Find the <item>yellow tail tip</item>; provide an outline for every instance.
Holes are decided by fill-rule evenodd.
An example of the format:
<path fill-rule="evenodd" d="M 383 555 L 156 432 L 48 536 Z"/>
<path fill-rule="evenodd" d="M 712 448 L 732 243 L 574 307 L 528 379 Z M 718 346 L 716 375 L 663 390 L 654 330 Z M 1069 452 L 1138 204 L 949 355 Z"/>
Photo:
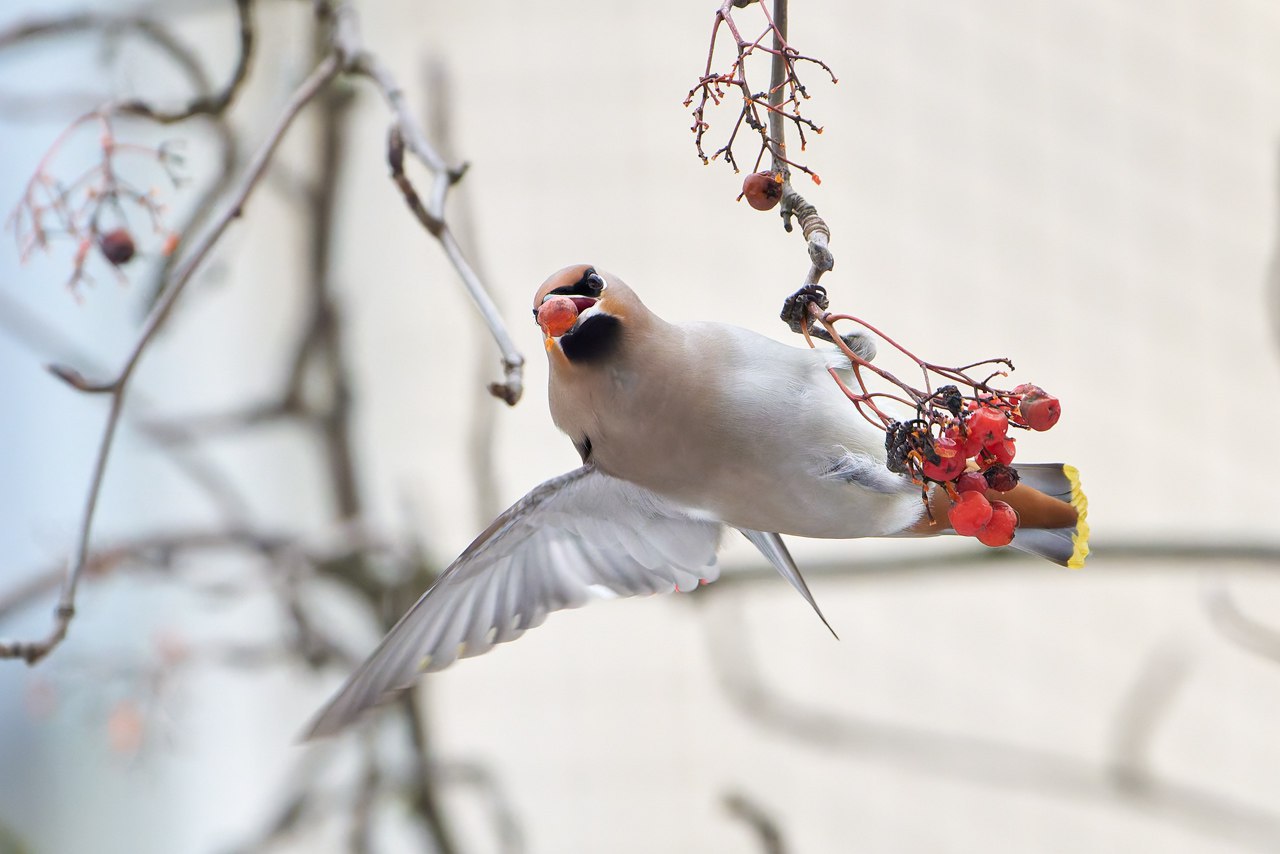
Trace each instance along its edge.
<path fill-rule="evenodd" d="M 1088 505 L 1088 500 L 1081 486 L 1078 469 L 1069 465 L 1063 465 L 1063 472 L 1070 482 L 1071 490 L 1070 504 L 1077 510 L 1078 518 L 1075 532 L 1072 537 L 1073 553 L 1067 563 L 1068 568 L 1077 569 L 1083 567 L 1086 559 L 1090 552 L 1089 543 L 1090 528 L 1087 521 Z"/>

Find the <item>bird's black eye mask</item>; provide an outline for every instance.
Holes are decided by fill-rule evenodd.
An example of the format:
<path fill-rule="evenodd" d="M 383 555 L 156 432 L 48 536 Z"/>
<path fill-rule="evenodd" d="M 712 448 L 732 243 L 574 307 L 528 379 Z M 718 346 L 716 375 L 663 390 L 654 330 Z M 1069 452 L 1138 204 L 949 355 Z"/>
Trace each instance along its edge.
<path fill-rule="evenodd" d="M 600 298 L 606 285 L 603 279 L 593 267 L 588 267 L 578 281 L 570 285 L 563 286 L 548 292 L 543 300 L 554 295 L 585 298 L 593 301 Z M 580 312 L 594 303 L 577 304 Z M 535 306 L 533 313 L 536 320 L 539 309 Z"/>
<path fill-rule="evenodd" d="M 557 295 L 578 296 L 594 298 L 599 298 L 605 288 L 605 282 L 593 267 L 588 267 L 579 280 L 571 285 L 563 286 L 553 290 L 549 293 Z"/>

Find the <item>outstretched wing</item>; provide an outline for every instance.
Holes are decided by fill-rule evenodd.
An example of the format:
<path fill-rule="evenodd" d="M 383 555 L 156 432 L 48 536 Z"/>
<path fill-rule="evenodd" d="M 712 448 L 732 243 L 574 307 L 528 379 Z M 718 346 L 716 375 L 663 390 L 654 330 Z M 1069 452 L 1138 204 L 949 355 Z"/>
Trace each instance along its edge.
<path fill-rule="evenodd" d="M 307 738 L 335 733 L 363 712 L 411 685 L 420 673 L 443 669 L 460 657 L 479 655 L 541 623 L 551 611 L 580 606 L 591 598 L 685 591 L 716 578 L 715 556 L 723 527 L 717 522 L 697 519 L 649 490 L 609 476 L 588 465 L 541 484 L 494 520 L 440 576 L 433 586 L 413 605 L 308 727 Z"/>

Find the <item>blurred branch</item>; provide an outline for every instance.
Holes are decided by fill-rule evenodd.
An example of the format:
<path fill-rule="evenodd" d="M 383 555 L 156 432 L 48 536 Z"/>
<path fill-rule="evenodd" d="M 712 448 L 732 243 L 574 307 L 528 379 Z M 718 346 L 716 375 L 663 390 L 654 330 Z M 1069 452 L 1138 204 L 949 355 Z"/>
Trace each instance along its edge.
<path fill-rule="evenodd" d="M 722 619 L 707 623 L 712 665 L 727 699 L 744 717 L 762 727 L 830 755 L 837 752 L 890 762 L 922 772 L 982 785 L 1106 805 L 1116 805 L 1208 836 L 1260 851 L 1273 851 L 1280 834 L 1280 814 L 1243 804 L 1212 790 L 1153 776 L 1144 777 L 1144 786 L 1119 786 L 1111 768 L 1067 755 L 989 738 L 947 732 L 823 708 L 780 695 L 765 681 L 738 603 L 729 600 L 728 606 L 717 610 Z"/>
<path fill-rule="evenodd" d="M 805 561 L 802 566 L 806 578 L 859 579 L 883 577 L 887 580 L 905 579 L 913 576 L 936 574 L 954 575 L 959 568 L 969 571 L 1014 572 L 1029 578 L 1064 572 L 1035 564 L 1034 573 L 1027 568 L 1036 560 L 1011 549 L 982 549 L 964 548 L 946 552 L 896 558 Z M 1091 543 L 1093 560 L 1107 560 L 1109 571 L 1136 569 L 1135 564 L 1143 562 L 1166 562 L 1176 569 L 1196 571 L 1226 563 L 1247 564 L 1275 564 L 1261 569 L 1268 573 L 1280 570 L 1280 544 L 1229 541 L 1175 543 L 1163 538 L 1101 541 L 1100 545 Z M 777 573 L 766 565 L 752 564 L 724 566 L 720 578 L 708 592 L 727 589 L 742 584 L 777 581 Z"/>
<path fill-rule="evenodd" d="M 1161 722 L 1167 718 L 1178 690 L 1185 684 L 1190 671 L 1190 662 L 1186 653 L 1177 646 L 1161 646 L 1151 652 L 1136 676 L 1117 711 L 1113 729 L 1111 770 L 1116 783 L 1122 787 L 1137 788 L 1149 786 L 1153 779 L 1150 763 L 1151 747 Z"/>
<path fill-rule="evenodd" d="M 146 349 L 169 316 L 177 301 L 214 246 L 235 218 L 239 216 L 252 192 L 257 187 L 279 144 L 299 112 L 338 74 L 339 66 L 333 56 L 327 56 L 295 92 L 242 177 L 238 190 L 208 231 L 174 272 L 173 280 L 152 309 L 120 372 L 110 382 L 110 405 L 92 474 L 75 550 L 55 613 L 53 628 L 45 638 L 37 641 L 0 644 L 0 658 L 21 658 L 31 665 L 43 658 L 64 639 L 75 612 L 75 592 L 88 555 L 93 519 L 129 382 Z"/>
<path fill-rule="evenodd" d="M 413 755 L 416 781 L 413 786 L 415 807 L 428 829 L 435 843 L 437 854 L 454 854 L 458 849 L 446 824 L 440 804 L 431 760 L 432 748 L 429 739 L 424 709 L 416 691 L 403 692 L 398 703 L 409 729 L 414 750 Z"/>
<path fill-rule="evenodd" d="M 780 829 L 774 819 L 758 804 L 740 792 L 731 792 L 724 797 L 724 805 L 731 815 L 747 824 L 757 836 L 764 854 L 786 854 L 786 849 Z"/>
<path fill-rule="evenodd" d="M 437 763 L 435 770 L 438 781 L 444 786 L 457 787 L 468 786 L 477 790 L 488 803 L 490 818 L 497 837 L 497 850 L 504 854 L 522 854 L 526 849 L 524 835 L 514 807 L 491 770 L 478 763 L 473 762 L 452 761 L 445 763 Z"/>
<path fill-rule="evenodd" d="M 143 436 L 160 448 L 174 465 L 209 496 L 229 524 L 243 527 L 249 524 L 249 510 L 246 502 L 223 472 L 197 448 L 184 446 L 181 441 L 189 437 L 174 425 L 152 425 L 146 419 L 148 410 L 155 407 L 155 402 L 140 391 L 133 391 L 131 405 L 133 420 Z M 105 372 L 98 361 L 74 341 L 13 298 L 6 291 L 0 290 L 0 329 L 14 341 L 24 346 L 39 358 L 60 363 L 74 362 L 97 376 Z"/>
<path fill-rule="evenodd" d="M 162 110 L 141 99 L 128 100 L 117 105 L 118 111 L 124 114 L 138 116 L 163 124 L 180 122 L 198 115 L 220 116 L 228 109 L 245 81 L 254 49 L 255 35 L 251 14 L 251 0 L 234 0 L 238 21 L 238 54 L 235 67 L 227 84 L 220 90 L 214 93 L 198 93 L 184 106 L 171 110 Z"/>
<path fill-rule="evenodd" d="M 1280 663 L 1280 631 L 1251 618 L 1240 610 L 1226 584 L 1218 579 L 1205 585 L 1201 593 L 1202 604 L 1213 628 L 1227 640 L 1247 651 L 1264 658 L 1273 663 Z"/>

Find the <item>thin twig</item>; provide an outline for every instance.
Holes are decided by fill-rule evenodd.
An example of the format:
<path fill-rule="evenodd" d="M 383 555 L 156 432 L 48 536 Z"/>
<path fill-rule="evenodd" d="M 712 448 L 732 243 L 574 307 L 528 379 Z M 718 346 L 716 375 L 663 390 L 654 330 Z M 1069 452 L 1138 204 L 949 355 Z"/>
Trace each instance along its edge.
<path fill-rule="evenodd" d="M 328 55 L 313 71 L 296 91 L 245 172 L 237 191 L 209 230 L 174 273 L 173 280 L 151 311 L 119 374 L 111 382 L 110 405 L 95 461 L 73 556 L 55 612 L 53 628 L 47 638 L 32 642 L 12 642 L 0 644 L 0 658 L 21 658 L 31 665 L 38 662 L 64 639 L 75 612 L 76 588 L 88 558 L 93 520 L 129 383 L 148 346 L 171 313 L 179 297 L 232 221 L 240 216 L 248 199 L 261 180 L 278 146 L 300 111 L 327 86 L 340 69 L 337 59 Z"/>
<path fill-rule="evenodd" d="M 445 203 L 449 190 L 465 174 L 465 167 L 449 168 L 443 158 L 429 142 L 425 133 L 408 109 L 403 92 L 386 67 L 373 55 L 364 52 L 356 60 L 352 70 L 371 80 L 384 97 L 394 116 L 388 143 L 388 158 L 393 178 L 413 213 L 428 232 L 439 241 L 481 315 L 500 350 L 505 380 L 489 385 L 490 393 L 512 406 L 522 396 L 524 358 L 519 352 L 494 302 L 456 240 L 445 217 Z M 425 205 L 404 173 L 403 159 L 406 148 L 435 175 L 429 200 Z"/>

